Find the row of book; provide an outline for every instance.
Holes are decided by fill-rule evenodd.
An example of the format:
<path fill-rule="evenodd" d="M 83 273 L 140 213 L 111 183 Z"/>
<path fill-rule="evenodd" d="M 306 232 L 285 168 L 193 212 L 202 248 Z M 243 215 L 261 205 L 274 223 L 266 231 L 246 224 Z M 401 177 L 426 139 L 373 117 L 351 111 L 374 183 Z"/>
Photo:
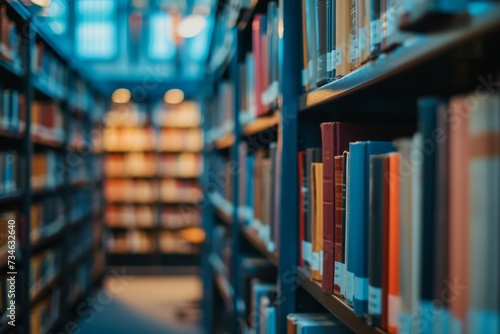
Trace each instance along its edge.
<path fill-rule="evenodd" d="M 38 40 L 32 47 L 32 72 L 37 75 L 38 80 L 52 91 L 57 92 L 57 96 L 63 96 L 65 92 L 67 72 L 68 68 L 52 49 L 50 49 L 44 41 Z"/>
<path fill-rule="evenodd" d="M 268 112 L 271 107 L 276 107 L 278 103 L 279 87 L 279 65 L 278 61 L 279 33 L 279 18 L 278 5 L 276 1 L 269 1 L 266 14 L 255 14 L 252 23 L 252 51 L 246 55 L 245 63 L 240 65 L 241 105 L 243 111 L 249 113 L 249 119 L 256 118 Z"/>
<path fill-rule="evenodd" d="M 190 153 L 175 154 L 166 155 L 168 154 L 158 155 L 139 152 L 137 153 L 131 153 L 120 155 L 115 155 L 111 154 L 107 155 L 104 161 L 104 165 L 105 173 L 108 178 L 117 177 L 152 177 L 157 175 L 167 177 L 196 177 L 201 174 L 203 166 L 201 155 Z"/>
<path fill-rule="evenodd" d="M 30 276 L 29 281 L 30 291 L 29 291 L 31 299 L 32 298 L 55 279 L 60 271 L 61 254 L 59 248 L 54 248 L 32 256 L 30 260 Z"/>
<path fill-rule="evenodd" d="M 310 268 L 312 279 L 320 281 L 325 292 L 340 295 L 353 308 L 356 315 L 369 317 L 374 324 L 390 332 L 419 332 L 424 326 L 440 333 L 449 328 L 455 333 L 473 332 L 479 328 L 484 332 L 499 332 L 500 300 L 495 292 L 500 290 L 500 263 L 485 259 L 499 252 L 496 239 L 500 212 L 496 203 L 500 195 L 500 137 L 500 95 L 492 94 L 480 97 L 470 94 L 449 99 L 423 98 L 419 100 L 419 125 L 416 134 L 399 126 L 387 126 L 341 123 L 325 123 L 321 125 L 323 149 L 310 149 L 299 153 L 300 217 L 301 264 Z M 387 139 L 392 136 L 394 141 L 375 141 Z"/>
<path fill-rule="evenodd" d="M 240 169 L 239 180 L 240 185 L 239 202 L 239 217 L 249 227 L 256 230 L 270 252 L 274 252 L 277 249 L 279 240 L 279 214 L 278 210 L 279 206 L 279 172 L 277 151 L 277 147 L 276 143 L 271 143 L 268 150 L 257 150 L 255 155 L 247 155 L 249 150 L 246 143 L 241 143 L 239 149 L 240 158 L 243 162 Z"/>
<path fill-rule="evenodd" d="M 176 203 L 198 203 L 201 199 L 201 191 L 199 186 L 196 182 L 186 181 L 182 181 L 171 179 L 161 180 L 160 182 L 154 181 L 119 179 L 114 180 L 106 180 L 104 186 L 106 198 L 108 202 L 126 202 L 149 203 L 155 203 L 158 201 Z"/>
<path fill-rule="evenodd" d="M 32 159 L 32 170 L 31 185 L 33 190 L 39 190 L 45 188 L 52 189 L 62 185 L 64 181 L 64 170 L 60 168 L 63 164 L 62 156 L 51 150 L 48 150 L 44 152 L 34 152 Z"/>
<path fill-rule="evenodd" d="M 160 103 L 156 108 L 154 114 L 154 124 L 161 127 L 174 128 L 194 128 L 201 127 L 202 121 L 202 117 L 199 105 L 193 101 L 184 101 L 178 104 L 174 104 Z"/>
<path fill-rule="evenodd" d="M 52 197 L 47 197 L 36 203 L 31 206 L 31 214 L 30 237 L 32 242 L 35 243 L 39 240 L 42 240 L 58 233 L 63 229 L 65 222 L 64 202 L 62 197 L 58 196 L 50 196 Z"/>
<path fill-rule="evenodd" d="M 8 236 L 10 235 L 9 231 L 11 230 L 15 231 L 16 239 L 16 243 L 23 237 L 17 233 L 22 230 L 19 225 L 21 221 L 20 218 L 20 212 L 16 209 L 11 209 L 7 210 L 3 209 L 0 212 L 0 218 L 2 223 L 0 225 L 0 256 L 4 256 L 4 259 L 7 259 L 8 251 L 12 249 L 8 247 Z M 16 222 L 15 224 L 11 224 L 7 223 L 11 220 Z M 16 246 L 16 252 L 20 251 L 19 250 L 19 245 Z M 0 313 L 1 315 L 1 308 Z"/>
<path fill-rule="evenodd" d="M 41 101 L 33 101 L 31 108 L 31 131 L 33 140 L 51 141 L 63 144 L 65 138 L 64 123 L 64 116 L 59 104 L 57 102 Z"/>
<path fill-rule="evenodd" d="M 26 102 L 25 95 L 14 89 L 4 88 L 6 87 L 0 87 L 0 130 L 8 131 L 15 134 L 22 133 L 25 127 L 25 118 Z"/>
<path fill-rule="evenodd" d="M 22 58 L 21 49 L 22 45 L 20 42 L 20 37 L 18 32 L 18 28 L 15 22 L 8 17 L 7 12 L 7 7 L 4 3 L 0 8 L 0 58 L 12 64 L 14 68 L 18 69 L 22 69 Z"/>
<path fill-rule="evenodd" d="M 7 194 L 11 193 L 15 191 L 19 188 L 18 180 L 18 176 L 21 170 L 20 158 L 17 151 L 11 150 L 5 151 L 0 151 L 0 194 Z"/>
<path fill-rule="evenodd" d="M 41 334 L 49 332 L 52 328 L 57 320 L 59 316 L 60 312 L 61 294 L 61 290 L 58 288 L 52 291 L 49 295 L 44 298 L 31 308 L 30 313 L 30 333 L 35 334 Z"/>
<path fill-rule="evenodd" d="M 207 134 L 207 142 L 211 142 L 222 137 L 231 132 L 234 128 L 234 102 L 233 104 L 234 96 L 234 84 L 230 81 L 222 81 L 218 84 L 217 91 L 214 95 L 214 98 L 210 100 L 208 110 L 211 110 L 206 115 L 205 121 L 207 125 L 207 128 L 212 129 Z"/>
<path fill-rule="evenodd" d="M 119 206 L 107 205 L 105 215 L 107 224 L 111 227 L 124 227 L 128 228 L 141 227 L 152 227 L 156 226 L 157 218 L 157 212 L 154 207 L 147 205 L 132 206 L 128 205 Z M 160 216 L 160 222 L 163 227 L 174 229 L 198 226 L 201 224 L 201 218 L 199 210 L 188 208 L 183 208 L 165 207 L 161 209 Z"/>
<path fill-rule="evenodd" d="M 354 0 L 350 1 L 328 0 L 302 0 L 303 71 L 303 86 L 306 91 L 323 85 L 328 82 L 344 76 L 368 61 L 375 58 L 401 44 L 409 37 L 409 33 L 400 31 L 400 25 L 405 25 L 432 16 L 461 14 L 467 11 L 468 0 L 453 1 L 435 0 L 425 0 L 416 2 L 411 0 Z"/>
<path fill-rule="evenodd" d="M 108 238 L 108 251 L 112 253 L 151 253 L 155 252 L 156 248 L 155 234 L 147 231 L 132 230 L 127 232 L 117 231 L 113 231 L 110 238 Z M 180 253 L 178 254 L 192 253 L 198 250 L 198 246 L 186 240 L 184 240 L 180 234 L 166 231 L 164 231 L 159 234 L 159 251 L 166 253 Z"/>
<path fill-rule="evenodd" d="M 157 132 L 151 127 L 146 128 L 108 128 L 104 130 L 103 137 L 103 149 L 108 152 L 125 151 L 129 152 L 138 151 L 181 152 L 200 152 L 203 147 L 203 134 L 201 130 L 197 129 L 184 129 L 164 128 Z"/>

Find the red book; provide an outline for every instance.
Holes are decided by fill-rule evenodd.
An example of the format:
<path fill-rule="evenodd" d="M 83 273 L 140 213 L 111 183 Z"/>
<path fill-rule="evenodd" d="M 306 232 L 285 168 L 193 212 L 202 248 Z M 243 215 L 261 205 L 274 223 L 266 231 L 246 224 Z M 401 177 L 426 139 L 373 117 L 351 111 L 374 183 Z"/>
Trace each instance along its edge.
<path fill-rule="evenodd" d="M 262 77 L 264 68 L 262 60 L 262 38 L 263 28 L 266 27 L 265 16 L 258 14 L 254 16 L 252 24 L 252 50 L 254 55 L 255 63 L 255 90 L 256 112 L 257 116 L 262 115 L 265 111 L 262 102 L 262 98 L 263 86 L 262 88 L 263 79 Z"/>
<path fill-rule="evenodd" d="M 334 268 L 335 254 L 334 250 L 335 236 L 334 230 L 335 222 L 335 218 L 334 214 L 335 210 L 335 181 L 334 160 L 335 156 L 334 151 L 334 127 L 336 123 L 321 123 L 322 143 L 323 178 L 323 264 L 322 262 L 323 270 L 322 290 L 327 293 L 333 293 L 334 281 Z"/>
<path fill-rule="evenodd" d="M 298 166 L 299 188 L 299 262 L 301 267 L 304 268 L 305 266 L 302 246 L 305 239 L 305 219 L 304 196 L 303 190 L 304 186 L 304 161 L 305 151 L 298 151 Z"/>
<path fill-rule="evenodd" d="M 343 200 L 343 187 L 344 159 L 343 154 L 339 156 L 335 156 L 335 200 L 334 204 L 335 208 L 334 221 L 335 225 L 334 236 L 335 269 L 334 270 L 334 294 L 341 296 L 341 290 L 340 283 L 341 279 L 341 273 L 337 271 L 339 267 L 337 265 L 344 262 L 344 258 L 342 250 L 342 241 L 343 231 L 342 226 Z"/>

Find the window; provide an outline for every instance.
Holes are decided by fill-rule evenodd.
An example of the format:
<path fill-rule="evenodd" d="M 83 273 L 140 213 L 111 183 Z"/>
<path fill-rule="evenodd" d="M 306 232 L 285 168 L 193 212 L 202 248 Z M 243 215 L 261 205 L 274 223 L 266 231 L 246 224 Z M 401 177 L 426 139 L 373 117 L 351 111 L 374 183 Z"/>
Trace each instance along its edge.
<path fill-rule="evenodd" d="M 77 54 L 82 58 L 93 59 L 111 59 L 117 56 L 117 15 L 116 0 L 76 0 L 76 25 L 75 32 Z"/>
<path fill-rule="evenodd" d="M 163 60 L 172 60 L 176 54 L 176 47 L 173 35 L 173 21 L 170 15 L 165 12 L 159 12 L 150 15 L 150 26 L 148 46 L 148 51 L 149 55 L 152 59 Z"/>

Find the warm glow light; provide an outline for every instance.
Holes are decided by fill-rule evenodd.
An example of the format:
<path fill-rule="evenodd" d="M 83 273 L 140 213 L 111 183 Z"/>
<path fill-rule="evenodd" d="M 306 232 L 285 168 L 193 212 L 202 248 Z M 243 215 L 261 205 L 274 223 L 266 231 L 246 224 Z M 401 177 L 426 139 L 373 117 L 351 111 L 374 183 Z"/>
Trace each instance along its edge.
<path fill-rule="evenodd" d="M 164 101 L 168 104 L 177 104 L 181 103 L 184 99 L 184 94 L 182 90 L 178 89 L 172 89 L 168 91 L 167 91 L 164 97 Z"/>
<path fill-rule="evenodd" d="M 189 16 L 185 18 L 180 22 L 178 26 L 177 31 L 180 36 L 184 38 L 191 38 L 196 36 L 201 33 L 201 32 L 205 27 L 207 23 L 206 17 L 198 14 L 194 14 Z"/>
<path fill-rule="evenodd" d="M 31 0 L 32 3 L 36 5 L 41 7 L 45 7 L 49 5 L 51 1 L 52 0 Z"/>
<path fill-rule="evenodd" d="M 131 94 L 129 90 L 121 88 L 114 91 L 112 95 L 112 102 L 115 103 L 122 104 L 127 103 L 129 102 L 131 98 Z"/>

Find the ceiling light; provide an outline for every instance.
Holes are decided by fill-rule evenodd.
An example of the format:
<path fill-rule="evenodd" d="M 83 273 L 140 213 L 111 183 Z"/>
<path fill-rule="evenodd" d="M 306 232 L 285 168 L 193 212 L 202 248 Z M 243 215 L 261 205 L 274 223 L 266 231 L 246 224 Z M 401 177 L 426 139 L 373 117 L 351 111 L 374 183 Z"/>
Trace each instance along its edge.
<path fill-rule="evenodd" d="M 194 14 L 187 17 L 182 20 L 179 24 L 177 30 L 180 37 L 187 38 L 191 38 L 197 36 L 205 27 L 207 23 L 206 17 L 198 14 Z"/>
<path fill-rule="evenodd" d="M 170 104 L 177 104 L 181 103 L 184 99 L 184 94 L 182 90 L 178 89 L 170 89 L 169 92 L 168 90 L 164 96 L 164 99 L 165 103 Z"/>
<path fill-rule="evenodd" d="M 41 7 L 45 7 L 49 5 L 51 1 L 52 0 L 31 0 L 32 3 L 36 5 Z"/>
<path fill-rule="evenodd" d="M 129 102 L 131 98 L 131 94 L 129 90 L 121 88 L 114 91 L 112 95 L 112 102 L 115 103 L 120 104 L 124 104 Z"/>

